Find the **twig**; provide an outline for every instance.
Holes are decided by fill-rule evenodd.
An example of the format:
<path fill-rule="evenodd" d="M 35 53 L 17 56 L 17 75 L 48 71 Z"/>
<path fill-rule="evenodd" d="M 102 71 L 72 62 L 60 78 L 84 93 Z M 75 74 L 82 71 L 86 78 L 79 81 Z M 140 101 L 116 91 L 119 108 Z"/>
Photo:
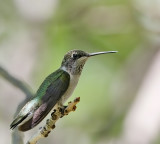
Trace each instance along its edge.
<path fill-rule="evenodd" d="M 50 119 L 47 119 L 45 126 L 40 128 L 40 130 L 32 137 L 30 139 L 27 143 L 28 144 L 36 144 L 39 139 L 47 137 L 51 131 L 51 130 L 55 128 L 55 124 L 58 119 L 63 117 L 64 116 L 68 115 L 71 111 L 75 111 L 76 109 L 76 104 L 80 102 L 80 97 L 76 98 L 75 99 L 75 100 L 71 102 L 69 102 L 67 107 L 57 107 L 57 108 L 53 110 L 55 111 L 51 113 L 51 115 Z"/>

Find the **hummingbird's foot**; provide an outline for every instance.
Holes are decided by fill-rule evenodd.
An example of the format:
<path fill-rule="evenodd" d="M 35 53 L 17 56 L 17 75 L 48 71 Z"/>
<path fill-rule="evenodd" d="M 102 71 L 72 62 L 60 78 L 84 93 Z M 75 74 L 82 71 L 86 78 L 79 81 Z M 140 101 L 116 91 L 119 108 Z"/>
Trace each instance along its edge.
<path fill-rule="evenodd" d="M 64 116 L 67 116 L 70 112 L 75 111 L 77 103 L 81 102 L 80 101 L 80 97 L 76 98 L 75 99 L 75 100 L 71 102 L 69 102 L 67 106 L 59 105 L 55 108 L 51 114 L 51 116 L 46 122 L 45 126 L 44 126 L 34 135 L 28 140 L 27 144 L 36 144 L 39 139 L 47 137 L 51 131 L 51 130 L 55 128 L 55 124 L 59 119 L 60 118 Z"/>
<path fill-rule="evenodd" d="M 59 112 L 60 110 L 62 117 L 61 115 L 61 119 L 65 114 L 65 109 L 68 107 L 66 106 L 60 106 L 59 108 Z"/>

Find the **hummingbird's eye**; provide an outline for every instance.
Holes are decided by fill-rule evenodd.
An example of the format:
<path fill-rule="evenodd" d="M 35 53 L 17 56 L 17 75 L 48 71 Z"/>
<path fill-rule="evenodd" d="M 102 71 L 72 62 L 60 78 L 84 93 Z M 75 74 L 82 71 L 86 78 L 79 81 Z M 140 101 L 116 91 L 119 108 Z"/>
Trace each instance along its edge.
<path fill-rule="evenodd" d="M 80 58 L 80 55 L 74 53 L 72 56 L 73 59 L 77 59 Z"/>

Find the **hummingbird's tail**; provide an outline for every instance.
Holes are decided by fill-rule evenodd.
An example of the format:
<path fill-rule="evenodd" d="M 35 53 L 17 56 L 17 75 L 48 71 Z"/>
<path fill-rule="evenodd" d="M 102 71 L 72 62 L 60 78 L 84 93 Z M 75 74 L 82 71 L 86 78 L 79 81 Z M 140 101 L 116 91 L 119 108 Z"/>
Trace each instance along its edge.
<path fill-rule="evenodd" d="M 10 128 L 10 129 L 14 130 L 13 129 L 20 124 L 23 120 L 27 118 L 28 114 L 24 116 L 19 116 L 15 118 L 15 120 L 11 123 Z"/>

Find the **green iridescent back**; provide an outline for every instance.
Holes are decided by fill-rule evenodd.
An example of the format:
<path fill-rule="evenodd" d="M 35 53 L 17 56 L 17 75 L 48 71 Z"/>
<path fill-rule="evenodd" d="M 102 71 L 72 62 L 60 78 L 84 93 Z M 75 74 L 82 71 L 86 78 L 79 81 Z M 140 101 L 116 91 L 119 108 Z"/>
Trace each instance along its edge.
<path fill-rule="evenodd" d="M 69 74 L 68 73 L 60 69 L 57 70 L 49 75 L 43 82 L 40 86 L 38 90 L 37 91 L 36 95 L 34 96 L 37 97 L 39 99 L 41 99 L 46 93 L 46 91 L 51 84 L 55 82 L 53 81 L 56 81 L 58 78 L 63 81 L 67 81 L 68 79 L 69 78 L 65 76 Z"/>

